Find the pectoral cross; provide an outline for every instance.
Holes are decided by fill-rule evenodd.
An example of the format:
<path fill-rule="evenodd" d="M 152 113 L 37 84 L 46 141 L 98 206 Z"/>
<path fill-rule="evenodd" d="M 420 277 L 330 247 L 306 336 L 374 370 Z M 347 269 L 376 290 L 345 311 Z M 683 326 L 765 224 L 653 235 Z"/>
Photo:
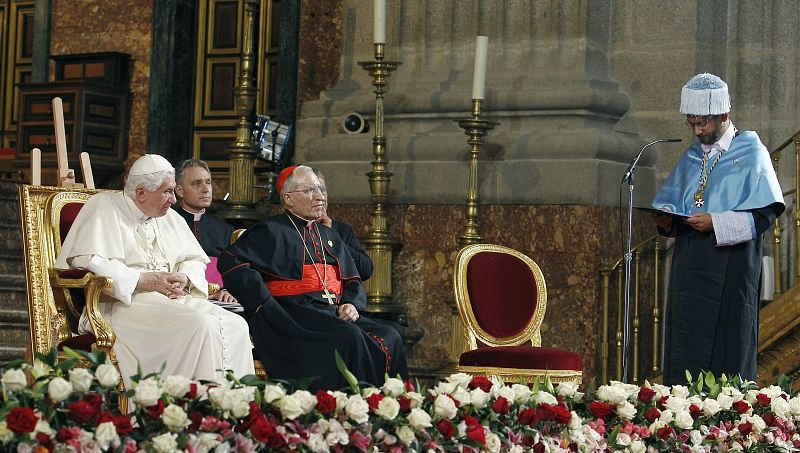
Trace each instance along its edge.
<path fill-rule="evenodd" d="M 335 303 L 337 296 L 334 294 L 330 293 L 326 288 L 323 289 L 324 295 L 322 295 L 322 299 L 326 299 L 330 306 L 331 305 L 335 305 Z"/>

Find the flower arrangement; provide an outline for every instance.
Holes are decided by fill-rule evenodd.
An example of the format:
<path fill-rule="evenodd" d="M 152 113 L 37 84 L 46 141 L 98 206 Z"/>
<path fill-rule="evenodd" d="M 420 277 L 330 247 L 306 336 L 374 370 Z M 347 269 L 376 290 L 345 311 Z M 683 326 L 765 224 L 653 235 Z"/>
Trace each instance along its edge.
<path fill-rule="evenodd" d="M 455 374 L 427 389 L 417 383 L 390 378 L 380 387 L 363 387 L 349 374 L 350 388 L 343 390 L 321 390 L 315 393 L 251 376 L 239 379 L 230 375 L 218 382 L 201 382 L 178 376 L 145 375 L 132 377 L 133 387 L 125 393 L 133 408 L 125 413 L 120 412 L 117 388 L 120 377 L 103 352 L 81 353 L 66 351 L 70 358 L 56 363 L 56 354 L 39 355 L 33 366 L 19 360 L 2 367 L 2 404 L 0 408 L 0 442 L 4 451 L 29 452 L 139 452 L 165 452 L 346 451 L 456 451 L 523 452 L 613 451 L 640 452 L 671 451 L 703 452 L 737 450 L 746 451 L 791 451 L 800 448 L 797 422 L 800 418 L 800 398 L 792 393 L 786 378 L 779 385 L 757 390 L 752 382 L 703 374 L 689 386 L 635 385 L 613 382 L 588 395 L 580 392 L 575 384 L 563 383 L 554 388 L 547 380 L 530 385 L 507 385 L 491 377 Z"/>

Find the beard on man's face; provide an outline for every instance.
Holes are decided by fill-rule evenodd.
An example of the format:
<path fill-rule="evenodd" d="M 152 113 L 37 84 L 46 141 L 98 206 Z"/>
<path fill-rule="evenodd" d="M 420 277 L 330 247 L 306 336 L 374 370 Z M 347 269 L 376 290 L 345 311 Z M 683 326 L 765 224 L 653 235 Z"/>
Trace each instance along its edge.
<path fill-rule="evenodd" d="M 707 133 L 702 133 L 697 136 L 701 143 L 707 145 L 711 145 L 718 141 L 721 135 L 722 122 L 717 122 L 714 128 L 711 132 Z"/>

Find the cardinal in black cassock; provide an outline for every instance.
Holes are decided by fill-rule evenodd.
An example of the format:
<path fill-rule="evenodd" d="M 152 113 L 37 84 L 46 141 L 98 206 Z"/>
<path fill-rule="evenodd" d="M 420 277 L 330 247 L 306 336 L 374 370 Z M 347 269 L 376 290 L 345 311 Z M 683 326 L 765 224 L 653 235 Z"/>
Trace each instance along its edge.
<path fill-rule="evenodd" d="M 382 384 L 385 376 L 407 378 L 407 368 L 401 335 L 390 324 L 360 315 L 366 308 L 366 295 L 353 259 L 343 240 L 336 231 L 317 222 L 324 208 L 325 192 L 310 167 L 288 167 L 281 174 L 276 185 L 286 212 L 253 225 L 229 248 L 220 256 L 218 266 L 226 286 L 245 308 L 257 358 L 262 362 L 271 379 L 299 379 L 318 376 L 310 390 L 343 388 L 347 383 L 336 367 L 334 351 L 338 351 L 350 371 L 360 380 L 376 385 Z"/>

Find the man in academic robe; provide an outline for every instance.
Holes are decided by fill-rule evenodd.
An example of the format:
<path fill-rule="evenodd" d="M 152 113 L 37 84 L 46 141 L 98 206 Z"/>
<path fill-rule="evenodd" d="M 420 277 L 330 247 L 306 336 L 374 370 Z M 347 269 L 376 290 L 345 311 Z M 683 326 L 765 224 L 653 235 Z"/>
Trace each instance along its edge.
<path fill-rule="evenodd" d="M 325 206 L 326 191 L 310 167 L 301 166 L 283 169 L 276 183 L 285 212 L 253 225 L 220 257 L 219 266 L 225 285 L 245 308 L 258 359 L 262 361 L 269 377 L 280 379 L 318 378 L 310 384 L 312 389 L 339 389 L 348 383 L 336 368 L 335 351 L 340 354 L 349 370 L 360 380 L 377 385 L 382 383 L 386 374 L 406 378 L 407 372 L 402 340 L 397 331 L 386 323 L 361 316 L 366 307 L 366 296 L 353 260 L 343 240 L 334 230 L 318 223 Z"/>
<path fill-rule="evenodd" d="M 179 203 L 172 208 L 184 219 L 210 260 L 206 268 L 206 278 L 209 282 L 224 286 L 216 265 L 219 255 L 229 244 L 234 227 L 223 220 L 217 218 L 205 212 L 211 205 L 213 197 L 212 181 L 210 171 L 205 161 L 194 159 L 186 159 L 178 165 L 175 176 L 176 182 L 175 193 Z M 236 299 L 223 287 L 218 293 L 210 295 L 208 299 L 226 302 L 235 303 Z"/>
<path fill-rule="evenodd" d="M 373 270 L 373 263 L 361 245 L 352 226 L 344 222 L 333 220 L 328 214 L 328 199 L 326 195 L 325 208 L 320 219 L 321 223 L 335 230 L 343 240 L 349 251 L 353 259 L 362 282 L 368 280 L 372 274 Z M 315 169 L 314 172 L 319 180 L 321 185 L 327 187 L 325 181 L 324 175 L 319 171 Z"/>
<path fill-rule="evenodd" d="M 112 288 L 103 290 L 100 307 L 101 312 L 116 334 L 114 349 L 127 388 L 139 366 L 144 374 L 158 371 L 164 363 L 164 375 L 180 375 L 209 380 L 222 377 L 227 369 L 239 376 L 255 373 L 246 322 L 239 316 L 216 306 L 207 300 L 207 283 L 204 273 L 208 258 L 182 218 L 169 207 L 174 203 L 174 169 L 167 160 L 151 153 L 140 158 L 131 166 L 123 192 L 102 192 L 92 196 L 81 209 L 64 242 L 55 264 L 56 269 L 84 268 L 98 275 L 112 277 Z M 85 311 L 80 322 L 82 334 L 90 329 Z"/>
<path fill-rule="evenodd" d="M 759 290 L 763 233 L 785 209 L 782 194 L 767 150 L 754 131 L 738 131 L 729 118 L 730 104 L 727 84 L 714 74 L 700 74 L 690 79 L 682 90 L 680 111 L 696 140 L 682 155 L 652 203 L 655 208 L 691 216 L 684 219 L 664 214 L 652 214 L 661 235 L 676 237 L 668 287 L 664 360 L 664 383 L 669 384 L 686 384 L 686 369 L 695 379 L 700 371 L 710 371 L 715 374 L 740 375 L 746 379 L 755 380 L 758 330 Z"/>

